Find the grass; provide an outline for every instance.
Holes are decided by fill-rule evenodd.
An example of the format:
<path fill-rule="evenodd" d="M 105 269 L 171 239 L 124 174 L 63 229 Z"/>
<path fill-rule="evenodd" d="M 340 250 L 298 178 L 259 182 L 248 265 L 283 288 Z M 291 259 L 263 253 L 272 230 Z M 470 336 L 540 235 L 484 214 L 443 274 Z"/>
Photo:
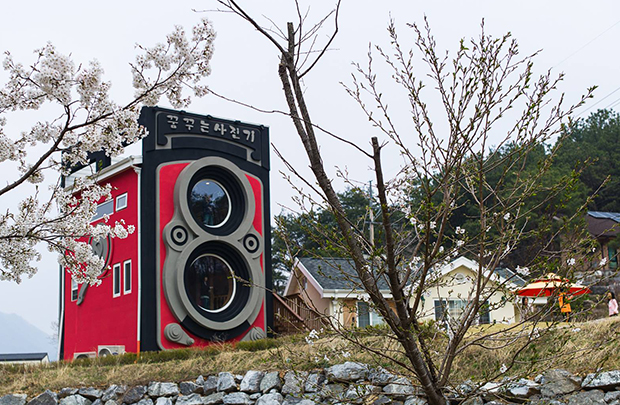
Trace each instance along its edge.
<path fill-rule="evenodd" d="M 363 350 L 344 339 L 326 334 L 312 344 L 307 344 L 306 335 L 295 335 L 253 342 L 243 342 L 236 345 L 219 344 L 203 349 L 187 349 L 154 353 L 129 354 L 69 362 L 58 362 L 41 366 L 0 366 L 0 396 L 10 393 L 26 393 L 30 397 L 49 389 L 57 391 L 65 387 L 94 387 L 105 388 L 112 384 L 138 385 L 156 381 L 194 381 L 198 375 L 211 375 L 224 371 L 242 374 L 248 370 L 309 370 L 349 361 L 358 361 L 373 365 L 380 365 L 395 372 L 411 375 L 406 369 L 395 367 L 394 363 Z M 462 352 L 453 366 L 451 380 L 455 385 L 467 379 L 478 381 L 501 378 L 507 375 L 533 377 L 546 369 L 563 368 L 580 375 L 595 371 L 620 369 L 619 343 L 620 339 L 620 318 L 612 318 L 590 322 L 563 324 L 547 333 L 542 332 L 533 345 L 517 353 L 519 345 L 532 330 L 532 326 L 511 332 L 505 336 L 492 340 L 493 349 L 473 345 Z M 383 353 L 389 353 L 399 360 L 407 362 L 397 343 L 386 337 L 387 329 L 375 328 L 368 331 L 355 331 L 349 336 Z M 506 329 L 507 325 L 495 325 L 490 328 L 473 328 L 468 339 L 473 339 L 479 334 L 490 334 Z M 503 363 L 510 367 L 505 374 L 498 374 Z M 442 337 L 438 335 L 435 343 L 440 345 Z M 436 358 L 441 358 L 437 351 Z"/>

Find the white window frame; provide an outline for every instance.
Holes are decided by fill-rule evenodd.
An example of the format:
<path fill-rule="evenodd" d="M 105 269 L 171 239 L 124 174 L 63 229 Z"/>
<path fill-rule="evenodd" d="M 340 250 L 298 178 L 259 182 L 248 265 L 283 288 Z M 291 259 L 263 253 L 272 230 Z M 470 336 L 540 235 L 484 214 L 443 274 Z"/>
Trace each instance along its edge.
<path fill-rule="evenodd" d="M 132 265 L 131 260 L 127 260 L 123 262 L 122 273 L 123 271 L 123 294 L 127 294 L 131 293 L 132 289 Z M 127 288 L 127 277 L 129 274 L 129 288 Z"/>
<path fill-rule="evenodd" d="M 369 326 L 376 326 L 385 323 L 383 317 L 373 309 L 370 304 L 364 301 L 357 301 L 356 305 L 357 311 L 357 327 L 360 327 L 360 303 L 367 305 L 369 318 Z"/>
<path fill-rule="evenodd" d="M 128 204 L 128 197 L 127 193 L 124 193 L 116 197 L 116 206 L 115 204 L 116 211 L 119 211 L 123 209 L 127 208 Z M 123 201 L 123 196 L 124 198 L 124 205 L 121 205 L 120 202 Z"/>
<path fill-rule="evenodd" d="M 113 265 L 113 297 L 119 297 L 121 294 L 121 279 L 122 281 L 121 272 L 121 263 L 117 263 Z M 117 282 L 118 284 L 118 293 L 116 290 Z"/>
<path fill-rule="evenodd" d="M 71 278 L 71 301 L 75 301 L 78 299 L 79 291 L 79 285 L 76 280 L 72 277 Z M 75 295 L 75 299 L 74 297 Z"/>

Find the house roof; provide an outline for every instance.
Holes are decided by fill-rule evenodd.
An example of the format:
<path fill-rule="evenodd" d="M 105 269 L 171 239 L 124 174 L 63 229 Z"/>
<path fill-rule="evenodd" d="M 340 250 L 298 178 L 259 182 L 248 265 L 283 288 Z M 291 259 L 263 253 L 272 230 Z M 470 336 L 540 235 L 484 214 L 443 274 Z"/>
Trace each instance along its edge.
<path fill-rule="evenodd" d="M 588 231 L 593 235 L 597 237 L 616 237 L 620 230 L 620 213 L 610 212 L 588 211 L 587 220 Z"/>
<path fill-rule="evenodd" d="M 43 359 L 49 355 L 46 353 L 21 353 L 1 354 L 0 352 L 0 362 L 5 361 L 5 362 L 12 361 L 39 361 Z"/>
<path fill-rule="evenodd" d="M 589 215 L 595 218 L 604 219 L 610 219 L 616 222 L 620 223 L 620 213 L 612 212 L 589 211 L 588 211 L 588 215 Z"/>
<path fill-rule="evenodd" d="M 352 260 L 344 258 L 300 258 L 299 261 L 318 283 L 323 290 L 346 290 L 350 291 L 363 289 Z M 380 277 L 376 280 L 380 290 L 389 290 L 388 284 L 384 278 Z"/>
<path fill-rule="evenodd" d="M 301 264 L 302 271 L 306 272 L 312 282 L 323 297 L 326 292 L 346 291 L 351 292 L 363 290 L 352 260 L 345 258 L 298 258 L 297 263 Z M 517 274 L 506 268 L 497 268 L 492 271 L 498 275 L 501 282 L 512 284 L 513 286 L 520 287 L 528 283 Z M 459 257 L 453 261 L 448 265 L 438 269 L 443 274 L 447 274 L 461 266 L 466 267 L 474 271 L 480 267 L 476 262 L 464 257 Z M 384 277 L 378 277 L 377 284 L 380 290 L 389 293 L 389 288 L 387 281 Z M 284 295 L 287 295 L 292 277 L 286 287 Z"/>

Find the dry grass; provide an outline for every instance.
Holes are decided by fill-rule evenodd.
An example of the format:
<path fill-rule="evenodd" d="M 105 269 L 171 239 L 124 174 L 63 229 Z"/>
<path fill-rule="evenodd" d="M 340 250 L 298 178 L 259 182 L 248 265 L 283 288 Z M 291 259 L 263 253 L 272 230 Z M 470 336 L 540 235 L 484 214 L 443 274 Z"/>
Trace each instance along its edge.
<path fill-rule="evenodd" d="M 137 363 L 134 355 L 118 356 L 73 363 L 57 362 L 46 366 L 26 367 L 0 366 L 0 396 L 9 393 L 27 393 L 30 397 L 48 389 L 57 391 L 65 387 L 95 387 L 104 388 L 112 384 L 140 385 L 153 381 L 193 381 L 199 375 L 210 375 L 225 371 L 241 374 L 250 369 L 259 370 L 283 370 L 287 369 L 308 370 L 348 361 L 358 361 L 374 365 L 380 365 L 399 373 L 410 374 L 406 370 L 396 368 L 393 363 L 363 350 L 341 338 L 332 336 L 323 337 L 313 344 L 308 344 L 303 335 L 284 337 L 277 341 L 278 347 L 255 351 L 241 350 L 228 345 L 219 345 L 208 350 L 189 350 L 175 354 L 170 352 L 155 354 L 144 353 Z M 497 372 L 503 363 L 511 367 L 506 374 L 532 377 L 545 369 L 554 368 L 563 368 L 580 375 L 597 370 L 620 369 L 619 343 L 620 331 L 620 318 L 613 318 L 583 323 L 563 324 L 548 333 L 542 333 L 533 345 L 519 353 L 514 362 L 510 362 L 523 340 L 513 333 L 510 338 L 497 339 L 495 349 L 474 346 L 463 350 L 453 368 L 452 379 L 455 383 L 470 379 L 479 381 L 504 377 Z M 359 333 L 351 335 L 370 347 L 404 360 L 397 344 L 391 339 L 366 333 Z M 507 326 L 495 325 L 483 333 L 496 332 Z M 472 337 L 481 330 L 474 330 Z"/>

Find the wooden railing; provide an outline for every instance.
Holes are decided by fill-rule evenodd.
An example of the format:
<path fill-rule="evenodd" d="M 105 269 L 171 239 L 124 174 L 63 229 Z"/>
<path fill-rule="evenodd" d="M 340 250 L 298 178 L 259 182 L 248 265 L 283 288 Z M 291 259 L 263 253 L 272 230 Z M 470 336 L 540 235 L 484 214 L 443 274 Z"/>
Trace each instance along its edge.
<path fill-rule="evenodd" d="M 309 331 L 313 329 L 318 331 L 325 326 L 321 319 L 321 315 L 307 306 L 299 297 L 292 299 L 279 296 L 277 293 L 273 293 L 274 325 L 276 333 L 291 333 L 303 331 Z"/>

